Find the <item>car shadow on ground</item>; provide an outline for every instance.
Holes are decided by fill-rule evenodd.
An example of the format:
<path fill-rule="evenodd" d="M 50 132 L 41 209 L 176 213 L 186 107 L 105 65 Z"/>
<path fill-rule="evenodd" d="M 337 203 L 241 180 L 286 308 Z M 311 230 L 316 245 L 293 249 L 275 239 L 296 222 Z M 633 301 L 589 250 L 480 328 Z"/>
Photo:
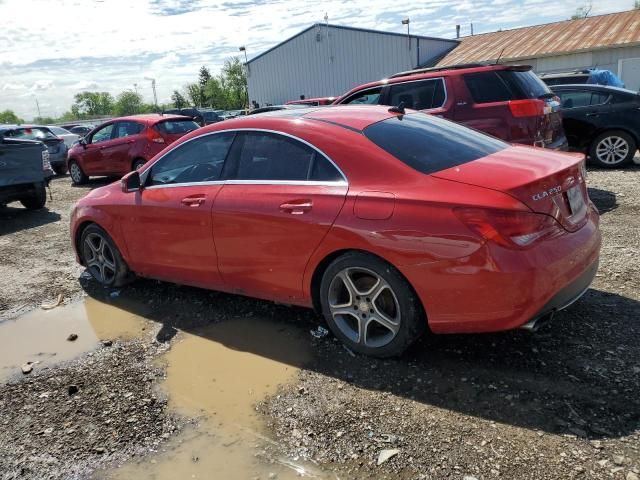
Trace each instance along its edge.
<path fill-rule="evenodd" d="M 471 416 L 524 428 L 593 439 L 622 437 L 640 428 L 640 360 L 638 339 L 640 333 L 639 302 L 622 296 L 592 289 L 579 301 L 534 335 L 520 330 L 498 334 L 428 336 L 422 339 L 401 358 L 381 360 L 355 355 L 346 349 L 330 335 L 317 340 L 309 333 L 323 321 L 309 309 L 285 306 L 238 296 L 147 280 L 140 280 L 124 289 L 114 298 L 91 280 L 83 280 L 85 290 L 92 296 L 162 324 L 157 340 L 165 343 L 180 330 L 203 337 L 232 349 L 248 352 L 345 381 L 362 388 L 387 392 L 425 404 Z M 296 333 L 287 337 L 291 342 L 303 342 L 311 354 L 312 360 L 297 360 L 285 350 L 274 348 L 265 338 L 254 338 L 248 330 L 237 335 L 221 334 L 211 324 L 248 318 L 256 322 L 268 322 L 275 333 L 285 330 Z"/>
<path fill-rule="evenodd" d="M 88 179 L 86 183 L 78 185 L 76 184 L 72 184 L 72 187 L 82 189 L 93 189 L 107 185 L 119 180 L 119 177 L 93 177 Z"/>
<path fill-rule="evenodd" d="M 5 207 L 0 206 L 0 236 L 14 233 L 20 231 L 38 227 L 46 224 L 55 222 L 61 219 L 61 215 L 46 208 L 35 210 L 29 210 L 18 205 L 18 203 L 12 203 Z"/>
<path fill-rule="evenodd" d="M 588 187 L 588 191 L 589 197 L 597 207 L 600 214 L 604 214 L 616 209 L 618 207 L 617 202 L 616 194 L 611 191 Z"/>

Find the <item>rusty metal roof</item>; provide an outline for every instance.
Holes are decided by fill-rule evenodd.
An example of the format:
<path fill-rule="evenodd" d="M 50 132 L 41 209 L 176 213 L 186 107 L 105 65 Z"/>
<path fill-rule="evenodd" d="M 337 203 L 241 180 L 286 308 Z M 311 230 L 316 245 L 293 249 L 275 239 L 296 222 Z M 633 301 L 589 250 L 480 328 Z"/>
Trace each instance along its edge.
<path fill-rule="evenodd" d="M 500 57 L 501 61 L 509 61 L 608 48 L 640 44 L 640 10 L 623 12 L 520 28 L 476 35 L 462 38 L 459 45 L 438 62 L 438 66 L 487 61 L 494 61 Z"/>

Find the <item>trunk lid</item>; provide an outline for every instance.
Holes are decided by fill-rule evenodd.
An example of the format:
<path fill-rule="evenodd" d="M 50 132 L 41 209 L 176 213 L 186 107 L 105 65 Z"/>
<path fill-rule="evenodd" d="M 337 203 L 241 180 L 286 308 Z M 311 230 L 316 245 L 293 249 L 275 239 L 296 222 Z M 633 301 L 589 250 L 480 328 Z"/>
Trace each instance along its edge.
<path fill-rule="evenodd" d="M 435 177 L 482 187 L 506 193 L 519 200 L 534 212 L 547 214 L 553 217 L 568 231 L 574 231 L 582 227 L 586 221 L 589 201 L 584 172 L 584 155 L 559 153 L 537 148 L 514 146 L 470 162 L 431 174 Z"/>

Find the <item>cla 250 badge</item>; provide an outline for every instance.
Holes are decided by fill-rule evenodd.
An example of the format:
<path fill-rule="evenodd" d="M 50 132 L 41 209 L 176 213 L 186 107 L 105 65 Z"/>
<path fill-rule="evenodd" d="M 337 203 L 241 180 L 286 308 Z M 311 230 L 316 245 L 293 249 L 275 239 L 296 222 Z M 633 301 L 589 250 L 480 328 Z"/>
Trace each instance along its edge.
<path fill-rule="evenodd" d="M 560 193 L 562 191 L 562 187 L 561 186 L 557 186 L 548 190 L 537 193 L 532 196 L 533 201 L 537 201 L 549 196 Z"/>

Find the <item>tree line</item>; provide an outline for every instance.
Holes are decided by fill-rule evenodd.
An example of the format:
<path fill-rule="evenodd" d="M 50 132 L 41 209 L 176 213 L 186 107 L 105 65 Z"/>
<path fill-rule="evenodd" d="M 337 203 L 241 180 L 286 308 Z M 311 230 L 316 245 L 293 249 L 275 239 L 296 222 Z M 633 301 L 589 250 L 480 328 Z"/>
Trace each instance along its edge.
<path fill-rule="evenodd" d="M 103 116 L 122 116 L 138 114 L 159 112 L 173 108 L 183 108 L 191 106 L 212 108 L 223 110 L 231 110 L 247 108 L 246 78 L 245 69 L 239 58 L 234 58 L 226 60 L 218 76 L 213 76 L 205 65 L 200 68 L 197 81 L 186 85 L 181 89 L 174 89 L 171 98 L 171 103 L 156 105 L 144 102 L 143 96 L 133 90 L 125 90 L 114 97 L 110 92 L 85 91 L 75 94 L 74 101 L 69 110 L 59 117 L 44 116 L 34 118 L 33 123 L 42 124 L 47 124 L 95 118 Z M 15 124 L 25 123 L 23 119 L 19 118 L 12 110 L 6 110 L 0 113 L 0 123 Z"/>

